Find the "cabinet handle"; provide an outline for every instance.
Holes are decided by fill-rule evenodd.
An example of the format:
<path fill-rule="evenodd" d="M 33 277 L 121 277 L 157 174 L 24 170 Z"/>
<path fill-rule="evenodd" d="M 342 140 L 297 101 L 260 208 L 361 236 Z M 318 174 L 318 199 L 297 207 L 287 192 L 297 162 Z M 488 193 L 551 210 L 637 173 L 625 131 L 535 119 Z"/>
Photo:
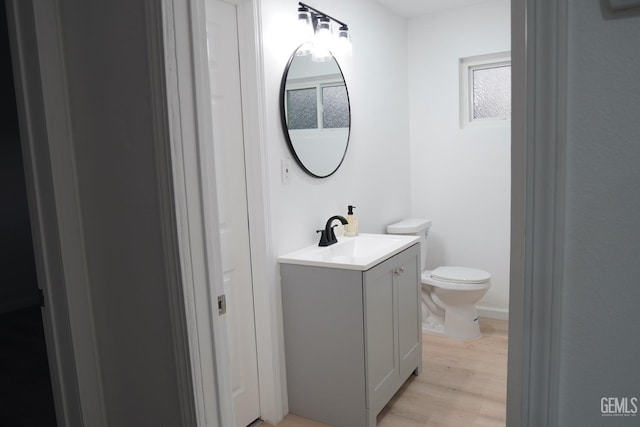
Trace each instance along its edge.
<path fill-rule="evenodd" d="M 394 271 L 394 273 L 397 277 L 398 276 L 401 274 L 404 274 L 404 267 L 401 267 L 399 268 Z"/>

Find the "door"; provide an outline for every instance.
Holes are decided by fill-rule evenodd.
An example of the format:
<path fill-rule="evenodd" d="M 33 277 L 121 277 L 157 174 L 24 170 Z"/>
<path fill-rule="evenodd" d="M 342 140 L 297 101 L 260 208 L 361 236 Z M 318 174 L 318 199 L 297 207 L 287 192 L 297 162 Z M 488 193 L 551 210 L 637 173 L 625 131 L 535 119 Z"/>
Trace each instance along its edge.
<path fill-rule="evenodd" d="M 231 374 L 234 410 L 237 427 L 245 427 L 260 417 L 258 385 L 257 356 L 255 330 L 246 183 L 238 40 L 237 9 L 235 5 L 219 0 L 206 0 L 207 38 L 208 44 L 214 152 L 215 156 L 216 186 L 218 194 L 219 225 L 222 249 L 222 262 L 224 277 L 224 290 L 226 298 L 229 345 L 229 358 L 232 370 Z"/>

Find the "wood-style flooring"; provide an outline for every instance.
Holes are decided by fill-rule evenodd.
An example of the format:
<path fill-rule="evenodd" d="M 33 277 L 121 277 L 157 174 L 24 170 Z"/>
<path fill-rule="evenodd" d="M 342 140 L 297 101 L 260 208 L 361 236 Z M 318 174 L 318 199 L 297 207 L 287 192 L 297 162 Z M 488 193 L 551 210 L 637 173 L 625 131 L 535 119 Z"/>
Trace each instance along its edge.
<path fill-rule="evenodd" d="M 506 420 L 506 394 L 508 321 L 480 318 L 480 326 L 483 334 L 481 338 L 473 340 L 456 340 L 429 334 L 423 334 L 423 372 L 419 377 L 412 376 L 377 417 L 377 427 L 504 427 Z M 276 427 L 326 427 L 326 425 L 290 414 Z M 269 424 L 263 423 L 260 427 L 274 427 Z"/>

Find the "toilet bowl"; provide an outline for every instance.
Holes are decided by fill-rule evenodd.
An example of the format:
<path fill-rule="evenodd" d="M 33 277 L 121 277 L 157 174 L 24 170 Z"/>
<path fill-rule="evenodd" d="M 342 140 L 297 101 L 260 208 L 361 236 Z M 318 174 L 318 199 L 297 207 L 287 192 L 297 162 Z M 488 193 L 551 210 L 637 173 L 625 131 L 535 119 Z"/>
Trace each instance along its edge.
<path fill-rule="evenodd" d="M 481 336 L 476 308 L 476 304 L 486 293 L 490 286 L 491 275 L 486 271 L 473 268 L 454 266 L 444 266 L 431 270 L 426 270 L 426 239 L 432 222 L 424 219 L 408 219 L 388 226 L 387 230 L 388 234 L 396 234 L 415 235 L 421 238 L 422 273 L 421 277 L 422 287 L 421 297 L 422 303 L 422 331 L 460 339 L 473 339 Z"/>
<path fill-rule="evenodd" d="M 432 271 L 426 270 L 421 276 L 423 288 L 426 284 L 428 294 L 422 298 L 430 298 L 434 305 L 440 308 L 443 315 L 441 327 L 432 318 L 432 325 L 436 330 L 432 332 L 441 333 L 452 338 L 467 339 L 477 338 L 481 336 L 475 304 L 485 295 L 490 286 L 490 274 L 482 270 L 464 267 L 450 266 L 443 266 Z"/>

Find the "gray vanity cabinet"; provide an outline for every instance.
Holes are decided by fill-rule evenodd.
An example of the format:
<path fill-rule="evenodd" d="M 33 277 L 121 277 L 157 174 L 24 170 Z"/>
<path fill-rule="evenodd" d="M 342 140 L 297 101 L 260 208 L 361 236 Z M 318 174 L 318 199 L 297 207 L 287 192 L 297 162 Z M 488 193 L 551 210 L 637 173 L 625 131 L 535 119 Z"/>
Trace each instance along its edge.
<path fill-rule="evenodd" d="M 339 427 L 374 427 L 378 413 L 412 373 L 419 374 L 422 369 L 420 315 L 420 246 L 416 244 L 365 271 L 290 264 L 281 264 L 283 315 L 289 409 L 291 413 Z"/>

